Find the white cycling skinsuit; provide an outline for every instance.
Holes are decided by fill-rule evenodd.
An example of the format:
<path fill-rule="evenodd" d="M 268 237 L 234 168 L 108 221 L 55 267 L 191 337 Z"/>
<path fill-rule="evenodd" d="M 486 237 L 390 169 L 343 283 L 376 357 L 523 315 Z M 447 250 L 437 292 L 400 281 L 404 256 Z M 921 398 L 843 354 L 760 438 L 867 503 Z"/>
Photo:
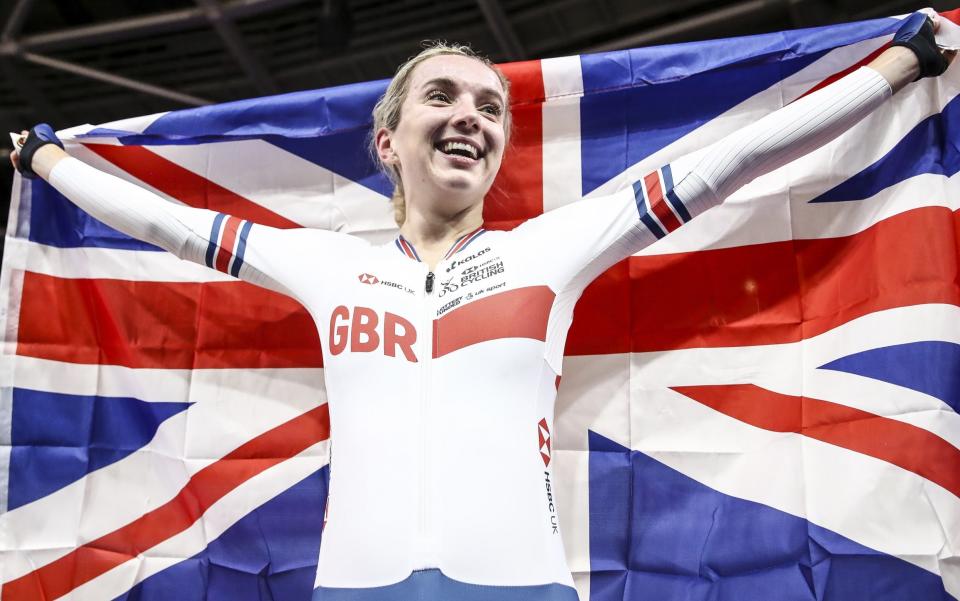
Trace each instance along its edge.
<path fill-rule="evenodd" d="M 829 141 L 873 110 L 892 93 L 885 79 L 865 67 L 714 144 L 696 159 L 680 160 L 651 173 L 630 188 L 607 197 L 580 201 L 530 220 L 511 231 L 476 230 L 458 240 L 431 273 L 405 238 L 378 247 L 347 235 L 308 229 L 278 230 L 214 212 L 175 205 L 69 157 L 57 164 L 49 178 L 53 186 L 89 213 L 112 226 L 178 255 L 296 298 L 314 317 L 323 347 L 332 436 L 330 503 L 321 546 L 314 599 L 375 601 L 420 599 L 574 601 L 578 598 L 565 560 L 553 488 L 550 436 L 564 345 L 574 306 L 586 285 L 611 265 L 636 252 L 716 204 L 745 183 Z"/>

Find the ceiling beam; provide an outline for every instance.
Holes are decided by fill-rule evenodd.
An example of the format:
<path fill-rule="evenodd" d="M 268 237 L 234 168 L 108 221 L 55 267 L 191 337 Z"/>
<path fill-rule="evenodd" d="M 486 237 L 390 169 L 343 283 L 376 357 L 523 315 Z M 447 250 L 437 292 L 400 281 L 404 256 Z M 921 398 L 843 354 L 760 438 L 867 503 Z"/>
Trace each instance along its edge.
<path fill-rule="evenodd" d="M 139 92 L 164 98 L 192 106 L 200 106 L 212 104 L 212 101 L 185 94 L 136 80 L 58 59 L 29 52 L 22 52 L 20 56 L 24 61 L 110 84 Z"/>
<path fill-rule="evenodd" d="M 12 40 L 18 36 L 25 20 L 28 15 L 34 0 L 19 0 L 11 12 L 0 37 L 4 41 Z"/>
<path fill-rule="evenodd" d="M 686 18 L 667 25 L 653 28 L 630 35 L 612 40 L 583 49 L 582 53 L 603 52 L 645 46 L 662 42 L 667 39 L 688 36 L 715 25 L 734 22 L 746 16 L 775 11 L 786 11 L 788 0 L 746 0 L 722 8 Z"/>
<path fill-rule="evenodd" d="M 526 53 L 522 45 L 498 0 L 476 0 L 489 27 L 498 43 L 507 61 L 522 60 L 526 58 Z"/>
<path fill-rule="evenodd" d="M 91 25 L 69 28 L 21 37 L 18 41 L 23 48 L 36 51 L 42 51 L 59 48 L 109 43 L 114 41 L 151 35 L 163 32 L 183 30 L 207 25 L 207 16 L 201 7 L 194 7 L 138 17 L 129 18 Z M 220 11 L 228 18 L 233 20 L 287 7 L 304 2 L 306 0 L 234 0 L 219 7 Z"/>
<path fill-rule="evenodd" d="M 18 51 L 18 45 L 16 40 L 32 7 L 34 0 L 19 0 L 13 8 L 0 36 L 0 70 L 23 101 L 25 106 L 34 110 L 33 119 L 48 120 L 62 126 L 66 125 L 63 113 L 49 101 L 24 70 L 16 64 L 15 57 Z"/>
<path fill-rule="evenodd" d="M 272 78 L 244 41 L 240 32 L 229 16 L 226 15 L 217 0 L 195 0 L 204 12 L 206 19 L 219 36 L 230 53 L 260 93 L 265 95 L 278 93 L 278 89 Z"/>

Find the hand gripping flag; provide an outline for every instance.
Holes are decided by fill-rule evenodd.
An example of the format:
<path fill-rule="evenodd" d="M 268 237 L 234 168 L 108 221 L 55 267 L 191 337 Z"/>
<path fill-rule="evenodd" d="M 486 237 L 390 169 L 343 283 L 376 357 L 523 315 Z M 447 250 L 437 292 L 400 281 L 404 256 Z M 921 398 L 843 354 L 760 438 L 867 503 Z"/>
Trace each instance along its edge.
<path fill-rule="evenodd" d="M 960 598 L 960 187 L 960 67 L 954 65 L 943 78 L 913 83 L 863 122 L 824 148 L 750 184 L 718 208 L 602 275 L 581 298 L 569 337 L 554 432 L 538 430 L 544 461 L 554 462 L 568 557 L 582 600 L 943 600 Z M 0 375 L 0 597 L 4 601 L 35 599 L 310 599 L 324 515 L 328 432 L 321 353 L 312 320 L 296 302 L 175 258 L 94 221 L 40 181 L 16 180 L 0 280 L 4 343 Z M 509 228 L 544 211 L 613 192 L 662 164 L 706 145 L 872 59 L 890 42 L 897 18 L 759 36 L 503 65 L 513 84 L 516 134 L 484 213 L 487 228 Z M 394 236 L 388 185 L 365 151 L 372 106 L 385 87 L 383 81 L 166 113 L 62 132 L 72 154 L 179 203 L 206 207 L 272 226 L 328 228 L 383 242 Z"/>

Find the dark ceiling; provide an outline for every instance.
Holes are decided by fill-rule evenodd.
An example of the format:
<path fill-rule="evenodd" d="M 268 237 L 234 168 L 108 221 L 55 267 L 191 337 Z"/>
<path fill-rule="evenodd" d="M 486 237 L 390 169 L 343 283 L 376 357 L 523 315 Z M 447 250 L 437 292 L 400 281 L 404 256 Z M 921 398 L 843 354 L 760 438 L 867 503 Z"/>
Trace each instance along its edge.
<path fill-rule="evenodd" d="M 0 126 L 12 132 L 44 120 L 59 128 L 85 123 L 97 123 L 184 107 L 388 77 L 399 63 L 416 52 L 421 40 L 440 38 L 467 42 L 501 62 L 766 32 L 906 13 L 923 6 L 917 0 L 659 0 L 167 0 L 0 0 Z M 0 168 L 0 212 L 4 221 L 12 177 L 10 168 Z M 954 8 L 949 2 L 932 2 L 939 11 Z"/>

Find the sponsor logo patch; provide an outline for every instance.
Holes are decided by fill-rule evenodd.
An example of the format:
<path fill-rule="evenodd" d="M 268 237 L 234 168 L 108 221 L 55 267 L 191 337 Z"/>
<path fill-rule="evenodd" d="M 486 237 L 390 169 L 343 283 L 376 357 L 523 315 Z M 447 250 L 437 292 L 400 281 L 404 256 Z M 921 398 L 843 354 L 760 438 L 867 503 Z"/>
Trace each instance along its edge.
<path fill-rule="evenodd" d="M 460 285 L 463 286 L 476 282 L 504 273 L 504 268 L 503 261 L 497 261 L 489 264 L 468 269 L 461 277 Z"/>
<path fill-rule="evenodd" d="M 542 418 L 537 424 L 540 455 L 547 469 L 549 466 L 551 458 L 551 439 L 550 430 L 546 418 Z M 559 534 L 559 523 L 553 496 L 551 477 L 550 471 L 546 469 L 543 472 L 550 528 L 553 534 Z"/>
<path fill-rule="evenodd" d="M 474 253 L 452 261 L 450 262 L 445 271 L 449 273 L 458 267 L 485 255 L 490 252 L 491 248 L 490 247 L 486 247 Z"/>
<path fill-rule="evenodd" d="M 367 273 L 362 273 L 358 275 L 358 279 L 361 283 L 371 285 L 378 285 L 398 290 L 412 295 L 417 293 L 413 289 L 400 283 L 389 281 L 379 279 L 377 276 Z"/>
<path fill-rule="evenodd" d="M 549 428 L 546 419 L 544 418 L 539 421 L 538 426 L 539 447 L 541 456 L 544 462 L 545 467 L 548 467 L 551 459 L 551 440 Z"/>

